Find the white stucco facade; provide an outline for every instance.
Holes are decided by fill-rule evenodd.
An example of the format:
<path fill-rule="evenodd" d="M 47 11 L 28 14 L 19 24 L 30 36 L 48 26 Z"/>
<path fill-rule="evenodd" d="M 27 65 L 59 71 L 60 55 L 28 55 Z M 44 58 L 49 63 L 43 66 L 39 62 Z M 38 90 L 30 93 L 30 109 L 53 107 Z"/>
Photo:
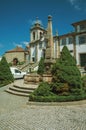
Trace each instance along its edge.
<path fill-rule="evenodd" d="M 54 57 L 55 59 L 59 57 L 60 54 L 59 54 L 62 50 L 63 46 L 67 46 L 71 54 L 76 58 L 77 64 L 77 65 L 82 66 L 84 66 L 86 63 L 86 20 L 83 20 L 72 24 L 73 28 L 74 26 L 75 31 L 71 33 L 66 34 L 59 36 L 53 36 L 53 49 Z M 31 36 L 31 40 L 29 44 L 30 44 L 30 61 L 33 62 L 39 62 L 41 57 L 44 57 L 47 44 L 46 36 L 47 32 L 48 31 L 44 29 L 38 21 L 36 21 L 34 25 L 31 29 L 31 33 L 30 36 Z M 75 47 L 74 45 L 75 43 Z"/>

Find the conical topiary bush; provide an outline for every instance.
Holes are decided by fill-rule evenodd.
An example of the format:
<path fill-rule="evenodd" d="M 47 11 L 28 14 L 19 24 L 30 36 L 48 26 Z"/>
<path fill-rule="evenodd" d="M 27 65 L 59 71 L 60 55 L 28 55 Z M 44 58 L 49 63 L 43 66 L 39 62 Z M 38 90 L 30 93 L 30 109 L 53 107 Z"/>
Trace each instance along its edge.
<path fill-rule="evenodd" d="M 14 81 L 14 80 L 13 76 L 11 72 L 8 64 L 5 57 L 2 57 L 2 59 L 0 63 L 0 84 L 4 85 L 8 84 Z M 1 86 L 2 85 L 0 85 L 0 86 Z"/>
<path fill-rule="evenodd" d="M 74 58 L 70 53 L 67 47 L 65 45 L 62 50 L 62 52 L 60 57 L 61 58 L 57 60 L 52 69 L 53 80 L 54 84 L 56 83 L 60 83 L 67 84 L 68 88 L 69 86 L 68 90 L 69 92 L 74 94 L 78 94 L 82 92 L 82 88 L 81 75 L 79 70 L 76 65 L 76 62 Z M 57 87 L 58 89 L 58 84 Z"/>

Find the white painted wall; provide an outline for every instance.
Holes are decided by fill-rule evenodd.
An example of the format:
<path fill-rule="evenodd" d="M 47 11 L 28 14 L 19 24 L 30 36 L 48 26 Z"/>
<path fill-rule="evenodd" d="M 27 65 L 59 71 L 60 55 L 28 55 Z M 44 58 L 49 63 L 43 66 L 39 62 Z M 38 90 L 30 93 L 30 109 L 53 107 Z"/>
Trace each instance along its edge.
<path fill-rule="evenodd" d="M 2 58 L 3 57 L 0 57 L 0 62 Z"/>
<path fill-rule="evenodd" d="M 80 65 L 80 56 L 79 58 L 80 54 L 85 53 L 86 53 L 86 44 L 82 44 L 84 45 L 77 45 L 76 48 L 76 53 L 77 65 Z"/>

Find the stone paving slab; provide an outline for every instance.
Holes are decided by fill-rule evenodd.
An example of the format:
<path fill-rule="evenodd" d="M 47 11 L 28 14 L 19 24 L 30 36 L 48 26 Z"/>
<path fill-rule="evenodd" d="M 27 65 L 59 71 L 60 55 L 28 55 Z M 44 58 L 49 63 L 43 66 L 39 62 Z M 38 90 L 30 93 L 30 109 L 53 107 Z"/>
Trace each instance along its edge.
<path fill-rule="evenodd" d="M 31 104 L 27 105 L 28 99 L 27 97 L 23 97 L 17 96 L 7 93 L 4 91 L 9 85 L 2 88 L 0 88 L 0 130 L 86 130 L 86 102 L 85 100 L 80 103 L 76 104 L 70 104 L 72 105 L 67 104 L 63 105 L 65 104 L 57 105 L 59 104 L 52 106 L 54 105 L 43 105 Z"/>
<path fill-rule="evenodd" d="M 57 106 L 59 107 L 53 106 L 40 106 L 27 106 L 23 108 L 19 110 L 18 110 L 5 114 L 1 115 L 0 118 L 0 130 L 32 130 L 86 130 L 86 108 L 82 108 L 73 106 L 69 107 L 65 107 Z"/>

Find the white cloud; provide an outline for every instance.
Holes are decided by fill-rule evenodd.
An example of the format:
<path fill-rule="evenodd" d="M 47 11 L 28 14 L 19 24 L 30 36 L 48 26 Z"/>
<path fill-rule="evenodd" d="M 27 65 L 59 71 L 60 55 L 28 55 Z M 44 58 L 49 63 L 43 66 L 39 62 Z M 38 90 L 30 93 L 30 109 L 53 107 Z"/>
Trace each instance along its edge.
<path fill-rule="evenodd" d="M 14 47 L 15 46 L 22 47 L 24 46 L 21 44 L 20 44 L 13 42 Z"/>
<path fill-rule="evenodd" d="M 73 7 L 77 10 L 81 10 L 81 1 L 79 0 L 68 0 Z"/>
<path fill-rule="evenodd" d="M 30 43 L 26 41 L 23 41 L 19 43 L 19 44 L 15 42 L 13 42 L 13 46 L 15 46 L 16 48 L 16 46 L 24 48 L 22 47 L 24 47 L 28 45 Z"/>
<path fill-rule="evenodd" d="M 82 11 L 86 13 L 86 1 L 84 0 L 67 0 L 71 5 L 72 6 L 78 11 Z"/>
<path fill-rule="evenodd" d="M 73 6 L 75 4 L 76 0 L 69 0 L 69 1 Z"/>
<path fill-rule="evenodd" d="M 30 43 L 26 41 L 23 41 L 22 44 L 24 44 L 26 46 Z"/>
<path fill-rule="evenodd" d="M 74 6 L 76 10 L 81 10 L 81 8 L 77 5 Z"/>

